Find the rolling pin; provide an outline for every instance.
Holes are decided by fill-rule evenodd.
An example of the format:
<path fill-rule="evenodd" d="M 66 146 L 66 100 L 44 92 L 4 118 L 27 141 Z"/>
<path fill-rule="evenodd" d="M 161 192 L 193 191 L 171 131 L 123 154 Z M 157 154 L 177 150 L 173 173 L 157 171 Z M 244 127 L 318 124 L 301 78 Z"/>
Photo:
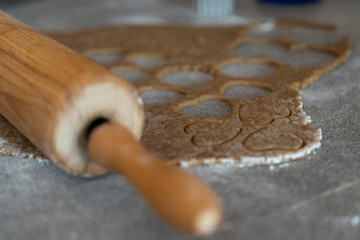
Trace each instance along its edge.
<path fill-rule="evenodd" d="M 101 174 L 109 170 L 122 174 L 133 184 L 159 216 L 177 228 L 195 234 L 208 234 L 216 228 L 221 218 L 221 209 L 215 193 L 202 181 L 186 172 L 168 165 L 162 160 L 150 153 L 137 141 L 141 135 L 143 120 L 142 101 L 135 89 L 124 80 L 91 60 L 75 52 L 4 13 L 0 11 L 0 113 L 19 130 L 55 164 L 69 173 L 87 177 Z"/>

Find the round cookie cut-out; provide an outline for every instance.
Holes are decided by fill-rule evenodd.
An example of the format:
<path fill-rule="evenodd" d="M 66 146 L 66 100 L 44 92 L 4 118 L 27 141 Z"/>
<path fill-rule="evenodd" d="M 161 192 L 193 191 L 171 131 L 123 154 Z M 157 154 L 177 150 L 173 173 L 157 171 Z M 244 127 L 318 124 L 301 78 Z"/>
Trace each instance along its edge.
<path fill-rule="evenodd" d="M 286 28 L 281 31 L 283 34 L 295 36 L 295 40 L 296 42 L 312 44 L 313 45 L 321 45 L 330 44 L 338 41 L 341 39 L 342 35 L 336 31 L 332 30 L 318 29 L 296 28 Z"/>
<path fill-rule="evenodd" d="M 335 55 L 328 52 L 316 50 L 305 49 L 301 49 L 291 53 L 290 53 L 281 57 L 279 56 L 276 60 L 286 65 L 288 65 L 296 67 L 321 67 L 329 64 L 335 61 L 336 60 L 336 56 Z"/>
<path fill-rule="evenodd" d="M 240 78 L 248 78 L 263 77 L 268 76 L 276 72 L 278 68 L 274 65 L 266 63 L 252 63 L 236 62 L 232 62 L 234 63 L 227 64 L 221 67 L 220 70 L 223 74 L 231 77 Z"/>
<path fill-rule="evenodd" d="M 292 52 L 283 46 L 274 44 L 266 43 L 244 43 L 239 45 L 235 48 L 234 53 L 237 56 L 247 58 L 252 58 L 269 57 L 278 62 L 287 65 L 297 67 L 316 67 L 323 66 L 329 64 L 335 60 L 337 56 L 328 52 L 318 50 L 308 49 L 298 49 Z"/>
<path fill-rule="evenodd" d="M 216 99 L 211 99 L 207 100 L 201 101 L 194 105 L 189 105 L 185 107 L 183 107 L 180 111 L 180 113 L 194 116 L 207 117 L 221 117 L 230 115 L 232 111 L 230 104 L 224 101 Z"/>
<path fill-rule="evenodd" d="M 148 73 L 140 70 L 128 69 L 121 69 L 117 70 L 113 70 L 114 73 L 119 76 L 123 78 L 129 82 L 133 83 L 134 82 L 141 81 L 149 77 L 151 75 Z"/>
<path fill-rule="evenodd" d="M 275 37 L 277 38 L 282 37 L 289 37 L 293 38 L 295 42 L 305 43 L 315 45 L 321 45 L 330 44 L 339 41 L 343 35 L 336 31 L 327 29 L 312 29 L 306 28 L 292 27 L 290 28 L 278 29 L 274 29 L 264 30 L 260 28 L 257 28 L 253 30 L 248 32 L 246 35 L 250 37 L 256 38 Z"/>
<path fill-rule="evenodd" d="M 225 89 L 224 94 L 224 96 L 230 99 L 234 99 L 243 100 L 249 99 L 258 96 L 262 96 L 267 95 L 271 93 L 271 91 L 267 90 L 268 89 L 258 87 L 241 85 L 232 85 Z"/>
<path fill-rule="evenodd" d="M 174 91 L 168 90 L 156 89 L 152 89 L 150 90 L 146 90 L 141 92 L 140 94 L 143 99 L 145 105 L 154 106 L 158 106 L 163 105 L 174 102 L 184 97 L 182 93 Z"/>
<path fill-rule="evenodd" d="M 162 76 L 162 79 L 165 83 L 176 86 L 188 87 L 195 86 L 203 84 L 207 84 L 213 80 L 213 76 L 210 74 L 199 71 L 187 70 L 185 71 L 177 71 L 166 73 L 166 74 Z"/>
<path fill-rule="evenodd" d="M 156 68 L 160 67 L 164 65 L 166 61 L 165 59 L 159 56 L 138 56 L 130 59 L 129 61 L 135 64 L 140 67 L 147 68 Z"/>
<path fill-rule="evenodd" d="M 255 43 L 245 42 L 235 47 L 234 52 L 235 55 L 240 57 L 247 58 L 255 58 L 270 57 L 274 59 L 279 59 L 288 54 L 288 52 L 287 48 L 281 45 L 272 43 Z"/>

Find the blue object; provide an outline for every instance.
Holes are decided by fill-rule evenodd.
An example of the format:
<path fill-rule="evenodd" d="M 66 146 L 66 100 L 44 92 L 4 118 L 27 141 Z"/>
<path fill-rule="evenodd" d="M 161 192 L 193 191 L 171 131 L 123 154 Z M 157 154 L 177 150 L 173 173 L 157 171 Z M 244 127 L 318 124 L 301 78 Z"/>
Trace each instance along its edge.
<path fill-rule="evenodd" d="M 299 4 L 312 3 L 317 2 L 320 0 L 259 0 L 262 2 L 278 4 Z"/>

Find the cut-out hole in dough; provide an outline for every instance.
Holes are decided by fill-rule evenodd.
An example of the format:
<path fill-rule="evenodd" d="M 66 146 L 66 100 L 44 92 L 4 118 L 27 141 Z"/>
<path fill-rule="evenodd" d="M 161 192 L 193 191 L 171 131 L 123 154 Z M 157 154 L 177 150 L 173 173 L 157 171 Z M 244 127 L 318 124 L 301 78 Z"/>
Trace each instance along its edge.
<path fill-rule="evenodd" d="M 176 72 L 171 72 L 164 75 L 162 79 L 165 83 L 170 84 L 176 86 L 180 86 L 187 87 L 199 85 L 208 83 L 213 80 L 213 76 L 209 74 L 198 71 L 178 71 Z"/>
<path fill-rule="evenodd" d="M 164 105 L 169 103 L 174 102 L 180 99 L 184 96 L 183 94 L 175 91 L 165 90 L 147 90 L 140 93 L 144 101 L 144 104 L 147 105 L 155 106 Z"/>
<path fill-rule="evenodd" d="M 242 78 L 246 78 L 261 77 L 270 75 L 276 72 L 277 71 L 277 67 L 273 65 L 264 63 L 231 63 L 221 67 L 220 71 L 224 74 L 231 77 Z"/>
<path fill-rule="evenodd" d="M 288 54 L 288 55 L 276 60 L 284 64 L 293 66 L 298 67 L 318 67 L 326 65 L 336 60 L 336 56 L 330 53 L 329 53 L 322 51 L 310 50 L 306 49 L 302 49 L 297 51 L 292 54 Z"/>
<path fill-rule="evenodd" d="M 236 47 L 234 51 L 235 55 L 242 57 L 249 58 L 255 58 L 260 57 L 269 56 L 273 59 L 283 64 L 298 67 L 316 67 L 323 66 L 330 63 L 336 59 L 336 56 L 330 53 L 322 51 L 305 49 L 298 50 L 294 52 L 289 52 L 286 48 L 279 45 L 269 44 L 245 43 Z"/>
<path fill-rule="evenodd" d="M 138 57 L 130 59 L 130 61 L 140 67 L 149 68 L 155 68 L 163 66 L 165 63 L 166 62 L 164 58 L 157 56 L 146 56 L 142 57 Z"/>
<path fill-rule="evenodd" d="M 272 57 L 275 59 L 281 58 L 283 56 L 288 54 L 288 52 L 286 48 L 280 45 L 273 44 L 267 43 L 262 44 L 256 43 L 243 43 L 236 47 L 234 50 L 235 55 L 246 58 L 258 58 L 267 56 Z"/>
<path fill-rule="evenodd" d="M 295 28 L 287 28 L 280 30 L 275 30 L 265 31 L 261 29 L 255 29 L 247 33 L 247 36 L 254 37 L 275 37 L 288 36 L 292 36 L 296 42 L 320 45 L 333 43 L 339 40 L 342 36 L 342 34 L 336 31 L 321 29 L 299 28 L 293 27 Z"/>
<path fill-rule="evenodd" d="M 117 52 L 98 52 L 94 53 L 88 54 L 86 56 L 91 59 L 101 64 L 105 64 L 114 62 L 119 60 L 123 58 L 123 56 L 121 53 Z"/>
<path fill-rule="evenodd" d="M 221 117 L 230 115 L 232 110 L 230 105 L 226 102 L 221 100 L 213 99 L 209 100 L 205 100 L 200 102 L 196 105 L 190 105 L 185 107 L 180 110 L 180 113 L 194 116 L 209 117 Z"/>
<path fill-rule="evenodd" d="M 304 43 L 315 44 L 328 44 L 333 43 L 341 39 L 342 34 L 338 32 L 320 29 L 298 28 L 286 28 L 280 32 L 284 35 L 291 35 L 295 36 L 295 40 L 298 42 Z"/>
<path fill-rule="evenodd" d="M 229 87 L 224 91 L 224 96 L 228 98 L 233 99 L 244 100 L 252 98 L 256 96 L 261 96 L 269 94 L 271 92 L 268 90 L 263 88 L 250 86 L 238 85 L 234 85 Z"/>
<path fill-rule="evenodd" d="M 143 80 L 150 76 L 150 74 L 146 72 L 139 70 L 126 69 L 122 69 L 120 70 L 114 70 L 113 72 L 117 75 L 121 77 L 130 82 L 134 82 Z"/>

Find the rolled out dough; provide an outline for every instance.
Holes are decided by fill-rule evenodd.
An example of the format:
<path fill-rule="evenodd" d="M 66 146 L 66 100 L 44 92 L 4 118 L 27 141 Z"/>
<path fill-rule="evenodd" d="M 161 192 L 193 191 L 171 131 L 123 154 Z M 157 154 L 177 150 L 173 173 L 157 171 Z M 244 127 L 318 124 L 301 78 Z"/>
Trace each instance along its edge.
<path fill-rule="evenodd" d="M 184 166 L 231 163 L 249 164 L 278 163 L 303 157 L 320 147 L 321 132 L 308 126 L 310 119 L 302 109 L 301 95 L 298 91 L 317 79 L 321 74 L 334 68 L 348 57 L 350 50 L 350 41 L 346 36 L 331 44 L 317 45 L 299 42 L 291 36 L 261 37 L 250 37 L 247 33 L 257 28 L 256 24 L 247 26 L 217 27 L 157 26 L 124 26 L 104 27 L 68 33 L 49 33 L 50 37 L 95 60 L 104 59 L 103 66 L 132 82 L 145 98 L 145 127 L 141 141 L 146 147 L 172 164 Z M 258 45 L 271 44 L 285 48 L 291 57 L 303 50 L 320 52 L 333 56 L 334 60 L 319 66 L 307 66 L 301 67 L 279 62 L 269 55 L 251 58 L 236 55 L 234 49 L 243 44 L 254 44 Z M 44 158 L 25 138 L 4 119 L 0 116 L 0 153 Z M 277 28 L 308 28 L 335 31 L 336 27 L 332 25 L 312 23 L 298 20 L 281 19 L 277 21 Z M 229 88 L 236 86 L 247 86 L 264 89 L 262 95 L 246 98 L 230 98 L 224 94 Z M 235 74 L 229 74 L 224 69 L 234 68 Z M 161 99 L 146 99 L 151 94 Z M 214 110 L 202 111 L 206 105 Z M 98 56 L 109 54 L 109 58 Z M 174 80 L 168 77 L 173 74 Z M 181 76 L 187 78 L 182 81 Z"/>

